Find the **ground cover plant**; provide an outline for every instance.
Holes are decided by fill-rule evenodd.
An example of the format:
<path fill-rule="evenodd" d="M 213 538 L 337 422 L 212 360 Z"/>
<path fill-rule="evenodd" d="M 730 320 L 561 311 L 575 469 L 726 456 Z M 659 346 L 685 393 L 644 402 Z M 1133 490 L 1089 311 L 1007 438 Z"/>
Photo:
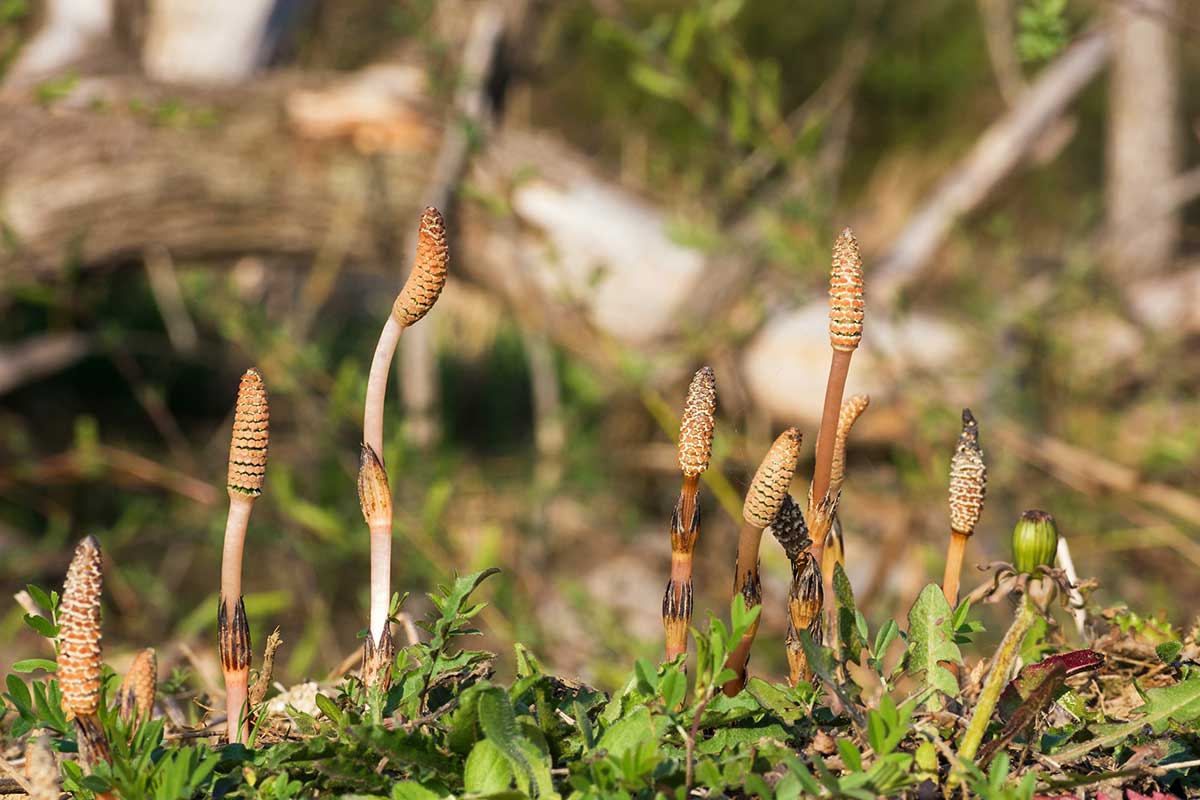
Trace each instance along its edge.
<path fill-rule="evenodd" d="M 695 619 L 691 567 L 701 550 L 698 512 L 719 395 L 711 369 L 698 370 L 685 403 L 678 445 L 683 486 L 669 525 L 673 561 L 664 599 L 665 661 L 637 660 L 620 690 L 609 694 L 544 670 L 535 653 L 516 644 L 514 681 L 495 680 L 496 654 L 470 648 L 493 568 L 458 576 L 431 595 L 433 613 L 414 630 L 390 581 L 392 503 L 381 438 L 387 370 L 400 334 L 431 310 L 444 283 L 449 259 L 441 216 L 431 208 L 422 217 L 416 262 L 380 338 L 367 395 L 357 490 L 369 533 L 371 606 L 359 670 L 332 682 L 272 689 L 272 661 L 280 639 L 269 637 L 256 673 L 241 586 L 242 545 L 254 497 L 269 489 L 267 376 L 252 368 L 243 377 L 236 401 L 227 485 L 231 502 L 215 629 L 225 681 L 223 698 L 198 691 L 187 674 L 159 681 L 154 650 L 142 651 L 123 677 L 104 665 L 101 647 L 104 562 L 99 541 L 89 536 L 78 544 L 61 591 L 30 585 L 22 599 L 28 626 L 51 643 L 56 658 L 20 660 L 4 681 L 4 792 L 46 799 L 64 791 L 86 798 L 294 797 L 487 798 L 552 797 L 939 797 L 1023 798 L 1088 793 L 1183 796 L 1200 792 L 1198 632 L 1090 603 L 1091 582 L 1074 575 L 1068 543 L 1050 512 L 1030 509 L 1014 522 L 1011 561 L 986 565 L 986 581 L 960 598 L 959 587 L 970 538 L 984 509 L 987 477 L 980 423 L 968 409 L 950 467 L 948 507 L 951 534 L 943 581 L 928 584 L 902 618 L 868 621 L 856 606 L 838 514 L 847 440 L 869 399 L 842 396 L 852 353 L 865 332 L 864 271 L 853 234 L 844 230 L 834 246 L 830 314 L 832 360 L 811 488 L 803 505 L 791 495 L 803 439 L 794 427 L 780 433 L 745 492 L 730 605 Z M 758 574 L 759 549 L 768 530 L 784 549 L 794 572 L 787 597 L 764 597 Z M 994 650 L 980 647 L 974 610 L 982 601 L 1012 606 L 1011 622 Z M 754 676 L 752 653 L 770 647 L 786 649 L 791 679 L 777 685 Z M 786 606 L 790 625 L 785 642 L 756 638 L 758 618 L 766 602 Z"/>

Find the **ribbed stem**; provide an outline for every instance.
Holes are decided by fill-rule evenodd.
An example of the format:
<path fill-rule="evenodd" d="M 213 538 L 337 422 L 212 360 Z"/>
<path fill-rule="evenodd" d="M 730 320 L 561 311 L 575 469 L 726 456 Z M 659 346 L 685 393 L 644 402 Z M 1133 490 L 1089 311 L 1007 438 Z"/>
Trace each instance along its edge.
<path fill-rule="evenodd" d="M 813 503 L 819 502 L 829 490 L 838 421 L 853 351 L 839 350 L 834 349 L 832 353 L 831 364 L 827 384 L 821 421 L 817 439 L 812 487 Z M 824 541 L 814 541 L 812 551 L 819 564 L 824 546 Z"/>
<path fill-rule="evenodd" d="M 383 464 L 383 419 L 386 391 L 390 369 L 403 327 L 394 315 L 389 315 L 378 341 L 369 373 L 364 410 L 363 441 L 372 448 Z"/>
<path fill-rule="evenodd" d="M 392 539 L 390 527 L 376 526 L 370 530 L 370 634 L 376 643 L 380 641 L 387 623 L 391 597 L 390 574 Z"/>
<path fill-rule="evenodd" d="M 960 743 L 957 754 L 961 760 L 973 760 L 979 748 L 999 698 L 1006 683 L 1009 671 L 1025 636 L 1037 617 L 1037 610 L 1027 591 L 1022 600 L 1018 613 L 998 648 L 978 699 L 968 727 Z"/>
<path fill-rule="evenodd" d="M 665 652 L 668 663 L 687 651 L 687 637 L 691 622 L 693 607 L 693 554 L 699 531 L 697 510 L 699 483 L 699 475 L 685 475 L 671 522 L 671 541 L 672 551 L 670 579 L 664 596 L 662 613 L 665 636 Z"/>
<path fill-rule="evenodd" d="M 965 549 L 970 536 L 952 529 L 950 541 L 948 547 L 942 587 L 945 598 L 952 608 L 957 606 L 962 564 L 964 559 Z"/>

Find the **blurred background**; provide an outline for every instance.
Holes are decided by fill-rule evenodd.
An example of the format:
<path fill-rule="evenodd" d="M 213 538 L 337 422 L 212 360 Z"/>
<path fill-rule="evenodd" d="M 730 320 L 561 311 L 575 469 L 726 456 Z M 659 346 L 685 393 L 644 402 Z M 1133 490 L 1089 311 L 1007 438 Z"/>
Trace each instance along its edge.
<path fill-rule="evenodd" d="M 511 670 L 511 642 L 524 641 L 554 670 L 612 688 L 635 657 L 661 653 L 660 605 L 669 565 L 668 519 L 680 484 L 673 441 L 688 379 L 701 364 L 715 368 L 720 405 L 714 460 L 703 489 L 695 623 L 728 611 L 741 493 L 774 435 L 791 423 L 805 431 L 805 459 L 792 492 L 805 496 L 829 356 L 826 322 L 829 251 L 840 228 L 852 225 L 865 251 L 869 316 L 848 386 L 873 398 L 852 437 L 842 511 L 851 580 L 872 624 L 903 613 L 923 585 L 940 577 L 948 529 L 946 476 L 964 405 L 975 411 L 992 479 L 968 564 L 1007 558 L 1010 527 L 1021 509 L 1043 507 L 1057 515 L 1081 574 L 1099 579 L 1095 600 L 1187 624 L 1200 609 L 1200 403 L 1200 4 L 1192 0 L 863 0 L 800 4 L 783 0 L 0 0 L 0 643 L 0 665 L 46 653 L 9 598 L 28 583 L 59 588 L 75 540 L 95 533 L 107 554 L 105 644 L 114 664 L 142 645 L 216 684 L 215 615 L 231 410 L 240 372 L 257 364 L 271 389 L 272 437 L 266 488 L 251 518 L 244 579 L 255 644 L 280 626 L 279 681 L 321 678 L 356 650 L 367 607 L 367 534 L 354 493 L 366 373 L 379 331 L 410 266 L 420 208 L 443 208 L 452 240 L 452 279 L 432 314 L 403 336 L 386 412 L 386 456 L 397 504 L 393 581 L 417 620 L 431 607 L 423 594 L 455 572 L 502 567 L 482 591 L 485 641 Z M 764 620 L 751 669 L 782 675 L 787 563 L 776 544 L 764 544 Z"/>

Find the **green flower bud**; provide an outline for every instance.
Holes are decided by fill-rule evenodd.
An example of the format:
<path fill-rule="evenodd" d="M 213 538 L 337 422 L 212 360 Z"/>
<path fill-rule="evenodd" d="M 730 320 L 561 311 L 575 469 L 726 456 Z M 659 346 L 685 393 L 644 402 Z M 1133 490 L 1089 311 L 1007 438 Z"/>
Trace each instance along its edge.
<path fill-rule="evenodd" d="M 1039 510 L 1030 510 L 1023 512 L 1014 529 L 1012 537 L 1013 563 L 1018 573 L 1031 574 L 1040 566 L 1052 566 L 1056 555 L 1058 536 L 1056 522 L 1050 513 Z"/>

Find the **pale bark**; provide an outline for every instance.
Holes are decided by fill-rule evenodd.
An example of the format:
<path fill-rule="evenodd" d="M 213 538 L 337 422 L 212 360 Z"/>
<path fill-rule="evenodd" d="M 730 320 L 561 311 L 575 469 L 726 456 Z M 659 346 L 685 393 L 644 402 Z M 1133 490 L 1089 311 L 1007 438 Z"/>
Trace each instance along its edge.
<path fill-rule="evenodd" d="M 1113 67 L 1109 90 L 1109 125 L 1106 194 L 1109 227 L 1124 232 L 1112 238 L 1106 252 L 1110 275 L 1121 284 L 1164 271 L 1174 258 L 1180 239 L 1180 215 L 1176 212 L 1154 214 L 1161 192 L 1174 178 L 1179 168 L 1178 105 L 1179 82 L 1176 38 L 1168 26 L 1177 9 L 1175 0 L 1132 0 L 1110 3 L 1109 22 L 1113 44 Z"/>

